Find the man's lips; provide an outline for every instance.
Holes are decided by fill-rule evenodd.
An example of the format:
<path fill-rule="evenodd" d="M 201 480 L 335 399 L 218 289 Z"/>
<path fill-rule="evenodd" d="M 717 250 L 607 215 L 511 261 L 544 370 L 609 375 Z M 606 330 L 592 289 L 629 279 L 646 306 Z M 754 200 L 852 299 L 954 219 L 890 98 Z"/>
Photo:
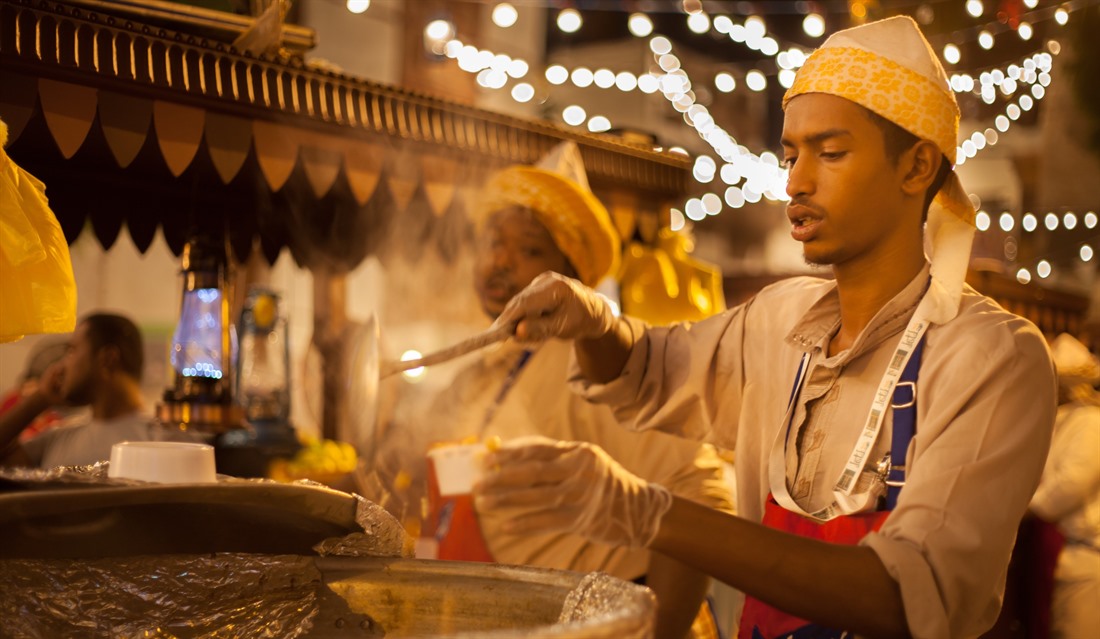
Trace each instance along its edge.
<path fill-rule="evenodd" d="M 797 204 L 792 204 L 787 207 L 787 215 L 792 227 L 791 234 L 793 239 L 800 242 L 804 242 L 809 241 L 815 238 L 822 220 L 821 214 L 809 207 Z"/>
<path fill-rule="evenodd" d="M 506 282 L 498 280 L 488 280 L 482 287 L 483 294 L 488 298 L 495 301 L 502 301 L 506 302 L 514 296 L 515 292 L 512 286 Z"/>

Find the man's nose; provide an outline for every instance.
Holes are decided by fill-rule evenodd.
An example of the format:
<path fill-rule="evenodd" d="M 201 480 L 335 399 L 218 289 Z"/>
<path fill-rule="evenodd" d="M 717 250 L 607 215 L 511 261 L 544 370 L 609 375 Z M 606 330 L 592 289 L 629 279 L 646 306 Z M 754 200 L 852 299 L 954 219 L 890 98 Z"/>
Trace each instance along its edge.
<path fill-rule="evenodd" d="M 513 252 L 505 247 L 497 247 L 493 249 L 492 258 L 492 262 L 495 266 L 503 268 L 512 268 L 514 265 L 514 259 Z"/>
<path fill-rule="evenodd" d="M 789 168 L 788 175 L 788 180 L 786 186 L 786 193 L 793 199 L 800 196 L 811 195 L 814 190 L 814 179 L 813 170 L 810 162 L 804 161 L 797 161 Z"/>

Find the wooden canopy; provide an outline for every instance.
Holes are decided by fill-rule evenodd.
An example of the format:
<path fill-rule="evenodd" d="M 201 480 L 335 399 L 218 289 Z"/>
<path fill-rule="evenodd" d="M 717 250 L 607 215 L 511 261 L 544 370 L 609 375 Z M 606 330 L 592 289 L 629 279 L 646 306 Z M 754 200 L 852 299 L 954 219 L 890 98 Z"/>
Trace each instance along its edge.
<path fill-rule="evenodd" d="M 270 262 L 286 247 L 301 266 L 348 270 L 383 245 L 393 220 L 421 229 L 420 239 L 447 254 L 454 235 L 438 229 L 461 224 L 487 173 L 510 163 L 533 163 L 562 140 L 572 139 L 580 146 L 593 188 L 608 202 L 624 235 L 636 210 L 655 209 L 682 195 L 688 183 L 688 159 L 602 136 L 566 131 L 545 122 L 519 119 L 306 66 L 299 58 L 277 59 L 237 52 L 230 45 L 66 3 L 41 0 L 0 0 L 0 115 L 10 127 L 9 156 L 47 185 L 47 193 L 70 242 L 89 224 L 100 242 L 109 249 L 124 225 L 140 250 L 147 248 L 160 227 L 170 248 L 178 254 L 189 232 L 226 232 L 239 260 L 247 257 L 257 239 Z"/>

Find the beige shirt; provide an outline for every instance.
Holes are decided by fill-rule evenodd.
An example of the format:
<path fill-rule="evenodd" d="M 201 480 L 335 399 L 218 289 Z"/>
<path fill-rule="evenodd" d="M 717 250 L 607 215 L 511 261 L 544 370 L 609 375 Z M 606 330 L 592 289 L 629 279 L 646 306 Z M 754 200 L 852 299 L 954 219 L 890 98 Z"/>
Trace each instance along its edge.
<path fill-rule="evenodd" d="M 88 413 L 77 416 L 69 423 L 50 429 L 23 443 L 23 448 L 31 462 L 42 468 L 88 465 L 101 461 L 109 461 L 113 445 L 125 441 L 198 441 L 197 437 L 161 426 L 151 415 L 135 412 L 115 418 L 106 420 L 94 419 Z"/>
<path fill-rule="evenodd" d="M 1100 551 L 1100 406 L 1074 403 L 1059 407 L 1051 448 L 1043 473 L 1040 485 L 1031 502 L 1031 509 L 1044 520 L 1056 523 L 1070 544 L 1081 544 Z"/>
<path fill-rule="evenodd" d="M 1033 325 L 966 287 L 957 319 L 928 329 L 918 382 L 917 427 L 907 455 L 908 477 L 897 506 L 880 530 L 861 541 L 875 551 L 900 587 L 910 629 L 914 637 L 973 637 L 989 627 L 997 616 L 1017 525 L 1036 486 L 1048 446 L 1055 405 L 1055 379 L 1045 342 Z M 785 468 L 787 486 L 798 505 L 810 513 L 831 503 L 833 488 L 866 420 L 876 388 L 929 279 L 927 269 L 883 308 L 848 350 L 828 358 L 827 345 L 841 323 L 835 282 L 798 277 L 767 288 L 748 303 L 698 323 L 646 329 L 639 323 L 631 325 L 637 335 L 644 330 L 620 377 L 607 385 L 587 385 L 575 369 L 573 383 L 589 398 L 613 405 L 619 418 L 637 429 L 657 429 L 735 449 L 739 515 L 759 523 L 768 493 L 768 456 L 774 445 L 783 446 L 784 416 L 800 359 L 806 352 L 810 355 L 807 377 L 795 407 Z M 872 465 L 889 450 L 892 419 L 889 411 L 869 459 Z M 870 490 L 883 491 L 880 483 L 870 483 Z M 843 575 L 837 575 L 837 588 L 844 588 Z"/>
<path fill-rule="evenodd" d="M 631 472 L 666 487 L 678 495 L 732 513 L 731 497 L 722 476 L 721 463 L 713 447 L 658 433 L 632 433 L 619 426 L 608 407 L 586 402 L 569 391 L 566 377 L 572 350 L 571 343 L 553 340 L 539 346 L 518 373 L 510 376 L 524 349 L 511 341 L 491 351 L 457 375 L 451 385 L 436 401 L 431 412 L 435 420 L 446 421 L 452 438 L 499 436 L 504 440 L 536 434 L 560 440 L 585 441 L 599 445 Z M 602 571 L 624 579 L 633 579 L 647 573 L 648 552 L 595 544 L 573 534 L 509 535 L 498 528 L 511 512 L 479 513 L 482 530 L 495 560 L 504 563 L 530 565 L 585 572 Z M 509 376 L 513 383 L 501 402 L 496 401 Z"/>

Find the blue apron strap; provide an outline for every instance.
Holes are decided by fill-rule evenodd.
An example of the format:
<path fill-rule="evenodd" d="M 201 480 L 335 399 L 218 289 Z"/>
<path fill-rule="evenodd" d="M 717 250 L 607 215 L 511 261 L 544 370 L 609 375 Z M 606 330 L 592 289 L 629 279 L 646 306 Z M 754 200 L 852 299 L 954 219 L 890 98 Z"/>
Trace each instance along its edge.
<path fill-rule="evenodd" d="M 922 354 L 926 338 L 922 335 L 895 387 L 892 400 L 892 438 L 890 455 L 891 465 L 887 478 L 886 510 L 893 510 L 905 480 L 906 470 L 906 454 L 911 440 L 915 433 L 917 417 L 917 382 Z"/>

